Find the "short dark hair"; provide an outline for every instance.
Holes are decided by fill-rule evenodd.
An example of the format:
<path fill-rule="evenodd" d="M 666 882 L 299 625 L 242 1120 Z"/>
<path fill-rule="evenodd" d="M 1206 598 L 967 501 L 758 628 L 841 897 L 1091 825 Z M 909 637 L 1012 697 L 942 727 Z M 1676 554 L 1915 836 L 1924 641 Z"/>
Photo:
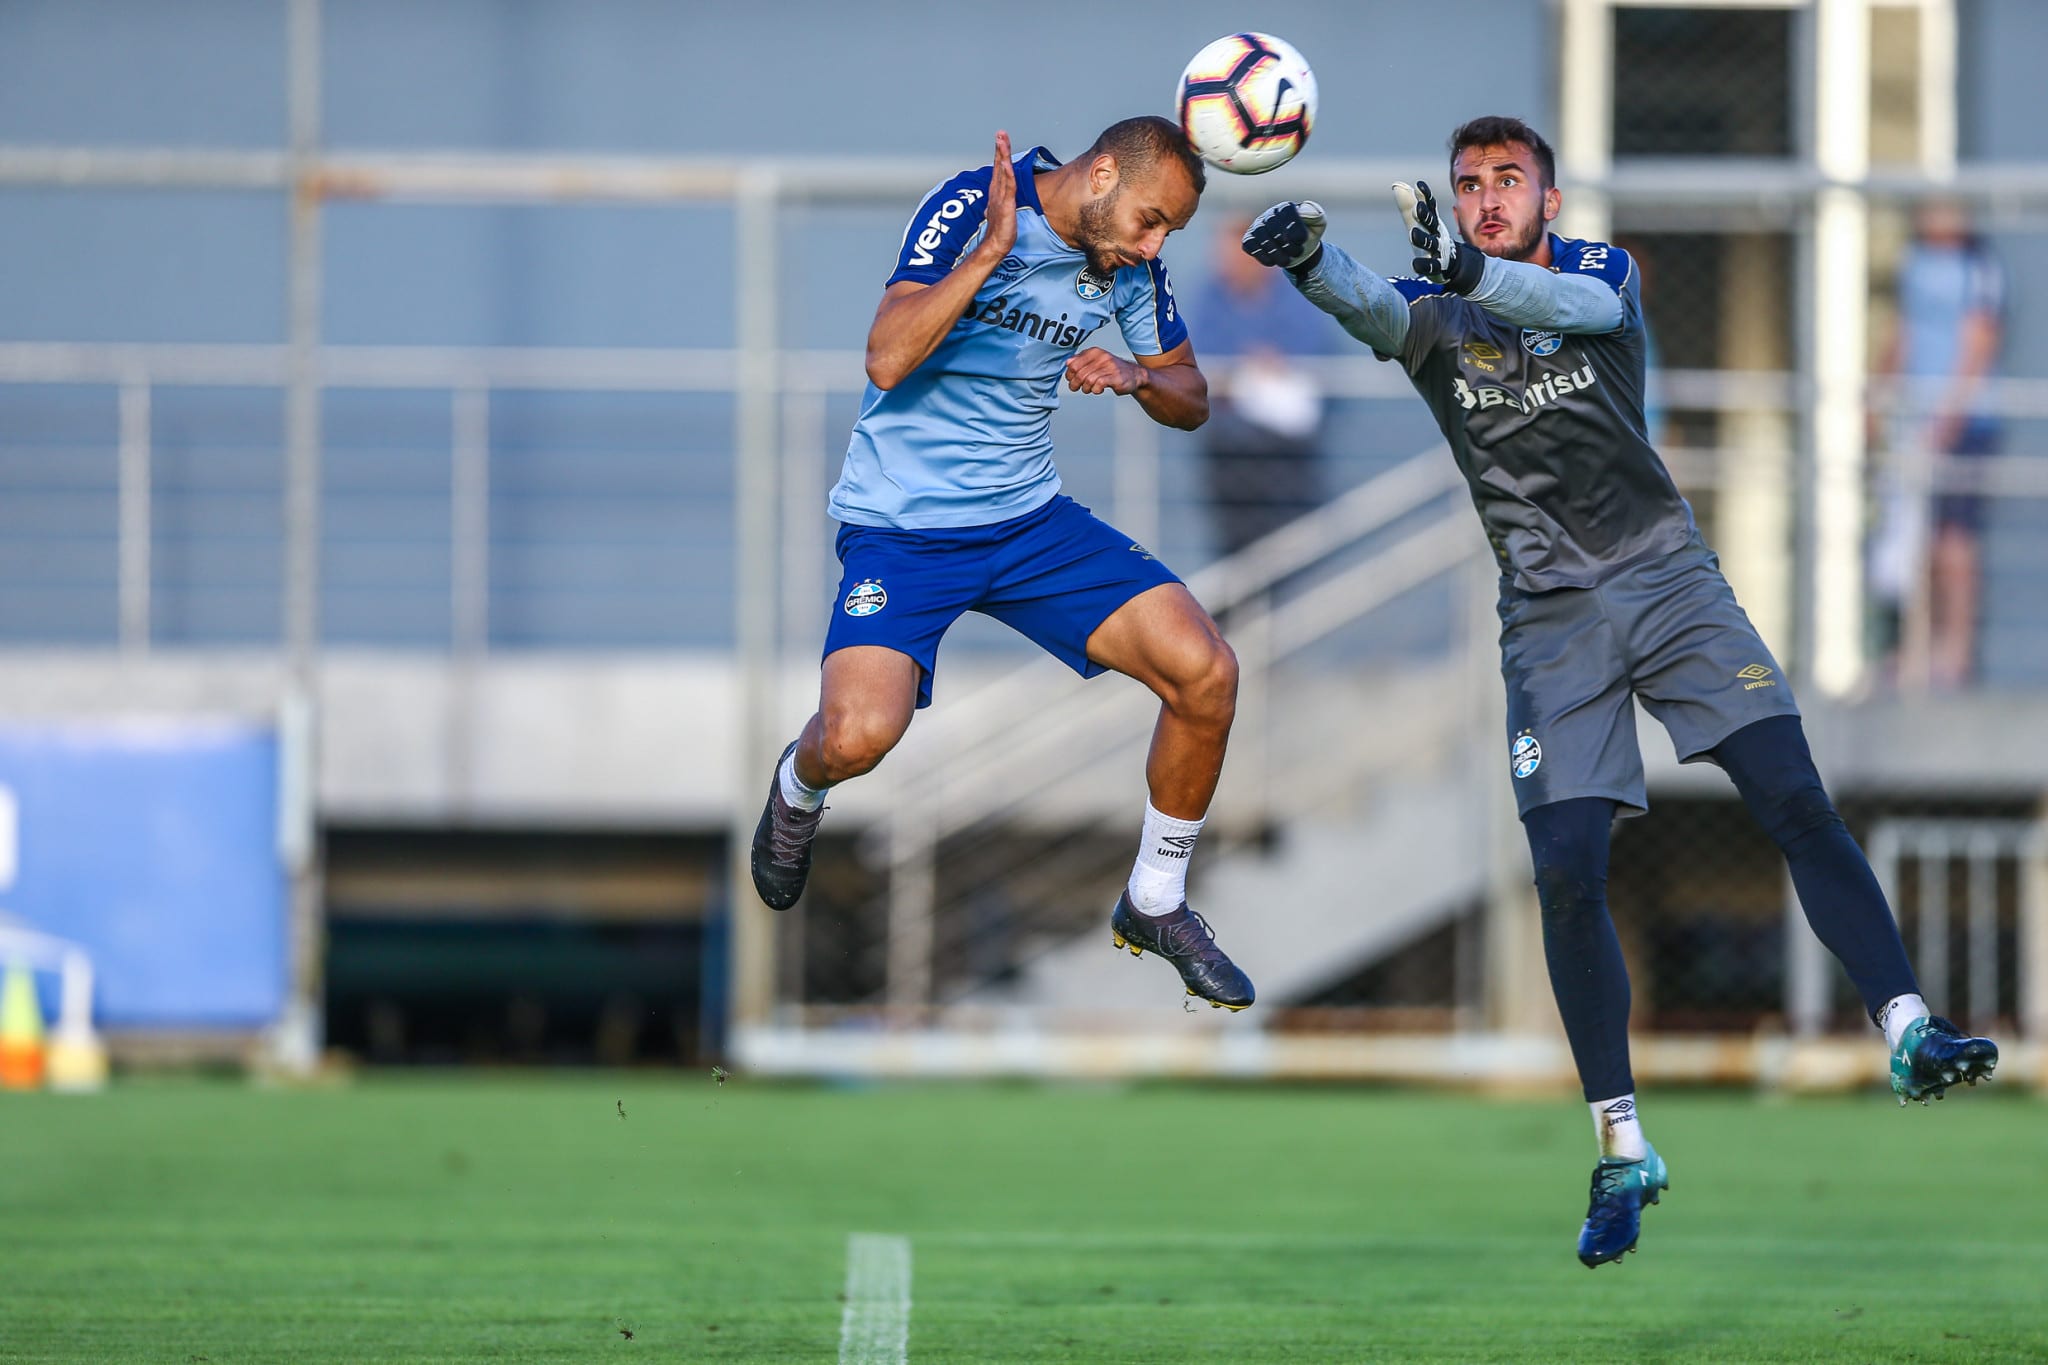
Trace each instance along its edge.
<path fill-rule="evenodd" d="M 1177 161 L 1186 171 L 1197 194 L 1201 194 L 1207 185 L 1204 163 L 1188 142 L 1180 127 L 1170 120 L 1156 116 L 1139 116 L 1120 121 L 1103 130 L 1082 156 L 1089 158 L 1107 154 L 1115 158 L 1120 169 L 1128 169 L 1141 175 L 1152 167 L 1166 161 Z"/>
<path fill-rule="evenodd" d="M 1510 116 L 1484 116 L 1466 122 L 1454 131 L 1449 142 L 1450 159 L 1455 173 L 1455 163 L 1462 152 L 1470 148 L 1518 143 L 1530 148 L 1539 166 L 1543 187 L 1547 189 L 1555 185 L 1555 154 L 1550 145 L 1526 121 Z"/>

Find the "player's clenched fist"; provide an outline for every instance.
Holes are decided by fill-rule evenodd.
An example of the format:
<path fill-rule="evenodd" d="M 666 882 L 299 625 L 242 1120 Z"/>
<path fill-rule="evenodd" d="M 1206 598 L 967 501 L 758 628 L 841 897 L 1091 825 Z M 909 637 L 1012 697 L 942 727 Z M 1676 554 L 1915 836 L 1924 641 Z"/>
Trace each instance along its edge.
<path fill-rule="evenodd" d="M 1324 210 L 1311 200 L 1278 204 L 1266 210 L 1248 228 L 1241 241 L 1242 250 L 1263 264 L 1297 270 L 1312 269 L 1321 251 L 1321 242 L 1327 223 Z"/>
<path fill-rule="evenodd" d="M 1123 360 L 1100 348 L 1091 347 L 1078 353 L 1066 363 L 1065 376 L 1069 390 L 1093 394 L 1108 392 L 1126 396 L 1137 390 L 1144 382 L 1145 369 L 1135 363 Z"/>

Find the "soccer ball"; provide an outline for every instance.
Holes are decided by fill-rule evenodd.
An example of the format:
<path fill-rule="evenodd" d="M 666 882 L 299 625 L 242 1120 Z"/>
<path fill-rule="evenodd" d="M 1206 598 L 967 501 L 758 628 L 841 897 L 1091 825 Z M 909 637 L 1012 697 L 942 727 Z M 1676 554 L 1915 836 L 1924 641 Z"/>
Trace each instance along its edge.
<path fill-rule="evenodd" d="M 1316 80 L 1310 66 L 1292 46 L 1270 35 L 1246 31 L 1207 44 L 1188 64 L 1180 79 L 1176 100 L 1180 123 L 1192 147 L 1208 163 L 1226 172 L 1258 175 L 1290 161 L 1308 139 L 1317 106 Z"/>

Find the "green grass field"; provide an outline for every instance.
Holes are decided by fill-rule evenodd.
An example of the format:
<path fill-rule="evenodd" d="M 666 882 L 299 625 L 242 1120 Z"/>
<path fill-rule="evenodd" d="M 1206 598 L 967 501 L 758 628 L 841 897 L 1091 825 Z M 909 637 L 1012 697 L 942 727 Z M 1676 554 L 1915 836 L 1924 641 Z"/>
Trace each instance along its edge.
<path fill-rule="evenodd" d="M 1590 1162 L 1590 1124 L 1577 1102 L 1518 1103 L 1358 1089 L 1015 1086 L 813 1088 L 640 1076 L 394 1077 L 330 1089 L 279 1092 L 223 1082 L 128 1082 L 99 1097 L 0 1096 L 0 1360 L 264 1361 L 615 1360 L 836 1361 L 850 1232 L 900 1234 L 913 1248 L 910 1361 L 1964 1361 L 2048 1359 L 2048 1129 L 2038 1100 L 1977 1092 L 1927 1110 L 1899 1111 L 1884 1097 L 1778 1103 L 1739 1095 L 1648 1094 L 1644 1117 L 1674 1176 L 1634 1258 L 1589 1274 L 1571 1254 Z"/>

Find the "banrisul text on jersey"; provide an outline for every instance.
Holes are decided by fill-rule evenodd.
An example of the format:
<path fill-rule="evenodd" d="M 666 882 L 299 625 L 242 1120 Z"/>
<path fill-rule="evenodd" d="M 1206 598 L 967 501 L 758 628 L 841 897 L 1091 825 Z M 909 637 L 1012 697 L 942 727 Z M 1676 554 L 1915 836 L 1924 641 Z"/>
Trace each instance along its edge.
<path fill-rule="evenodd" d="M 1169 352 L 1188 338 L 1165 266 L 1159 259 L 1100 274 L 1045 223 L 1033 176 L 1061 164 L 1041 147 L 1016 160 L 1017 241 L 933 354 L 891 390 L 868 385 L 829 509 L 839 522 L 856 525 L 925 529 L 989 525 L 1029 513 L 1060 491 L 1050 427 L 1066 362 L 1112 320 L 1134 355 Z M 942 281 L 983 235 L 991 166 L 959 173 L 931 191 L 909 219 L 889 283 Z"/>

